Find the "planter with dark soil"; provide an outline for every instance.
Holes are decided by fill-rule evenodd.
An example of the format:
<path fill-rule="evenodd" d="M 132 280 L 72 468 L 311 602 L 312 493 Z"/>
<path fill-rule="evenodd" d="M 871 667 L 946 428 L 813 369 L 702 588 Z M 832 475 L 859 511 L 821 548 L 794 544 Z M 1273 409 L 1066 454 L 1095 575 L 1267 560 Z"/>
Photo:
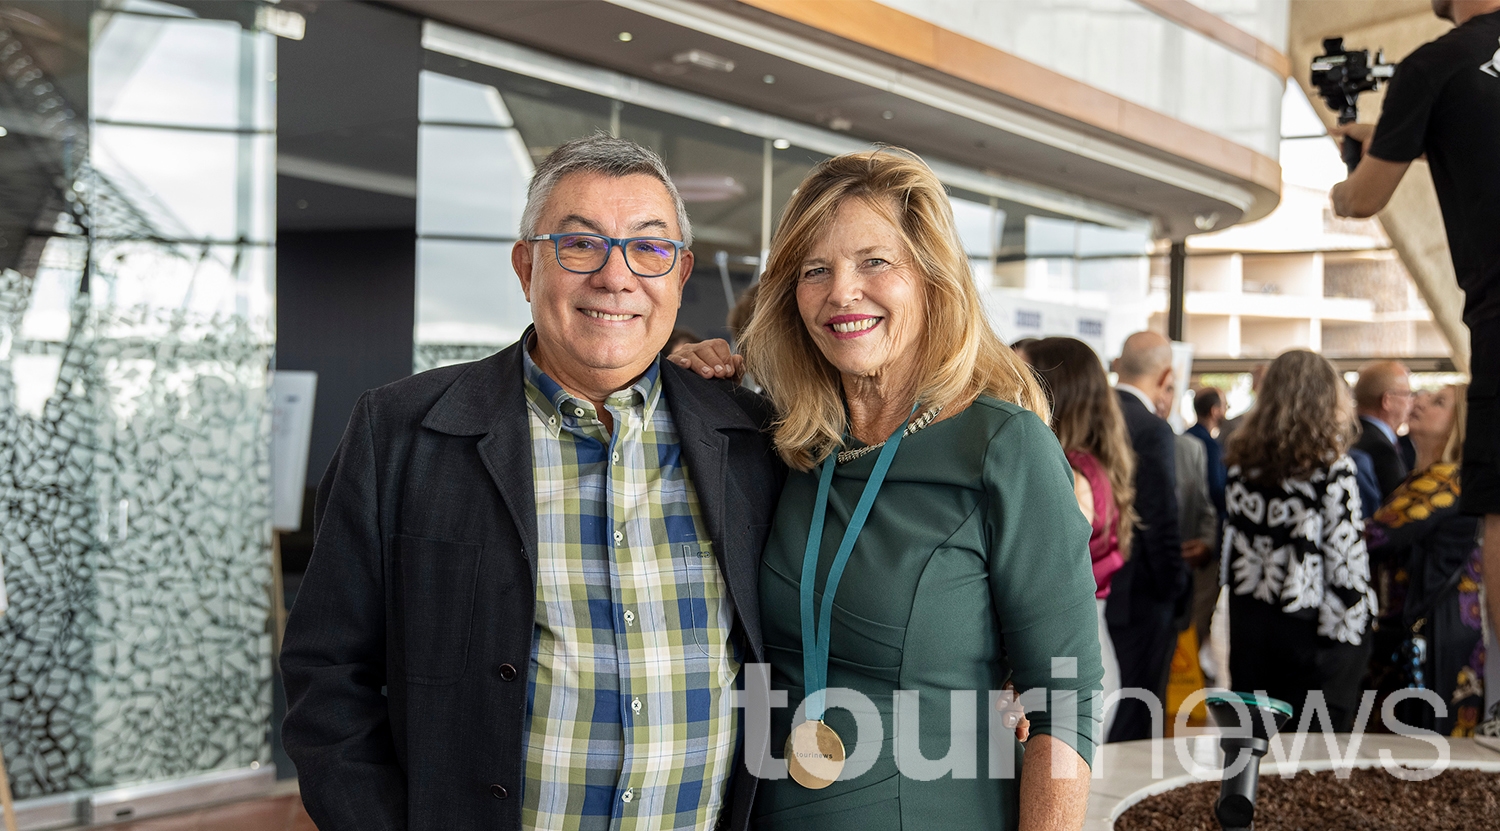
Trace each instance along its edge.
<path fill-rule="evenodd" d="M 1470 831 L 1500 828 L 1500 774 L 1473 770 L 1450 769 L 1426 781 L 1407 782 L 1379 768 L 1353 770 L 1347 779 L 1339 780 L 1333 771 L 1299 772 L 1293 780 L 1265 774 L 1260 780 L 1255 817 L 1255 831 L 1449 831 Z M 1212 810 L 1220 788 L 1219 782 L 1199 782 L 1151 796 L 1127 809 L 1114 823 L 1114 831 L 1220 831 Z"/>

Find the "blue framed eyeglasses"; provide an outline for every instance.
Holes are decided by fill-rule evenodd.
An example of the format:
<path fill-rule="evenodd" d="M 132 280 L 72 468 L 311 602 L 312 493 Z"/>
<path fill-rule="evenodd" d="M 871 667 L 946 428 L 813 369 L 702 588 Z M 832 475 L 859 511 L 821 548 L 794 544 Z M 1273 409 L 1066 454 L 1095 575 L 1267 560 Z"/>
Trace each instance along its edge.
<path fill-rule="evenodd" d="M 580 274 L 593 274 L 604 267 L 613 248 L 618 246 L 622 252 L 627 268 L 635 275 L 644 278 L 663 277 L 675 267 L 680 251 L 685 245 L 684 241 L 655 237 L 614 238 L 602 235 L 586 233 L 558 233 L 528 237 L 528 242 L 553 241 L 555 255 L 560 266 L 567 271 Z"/>

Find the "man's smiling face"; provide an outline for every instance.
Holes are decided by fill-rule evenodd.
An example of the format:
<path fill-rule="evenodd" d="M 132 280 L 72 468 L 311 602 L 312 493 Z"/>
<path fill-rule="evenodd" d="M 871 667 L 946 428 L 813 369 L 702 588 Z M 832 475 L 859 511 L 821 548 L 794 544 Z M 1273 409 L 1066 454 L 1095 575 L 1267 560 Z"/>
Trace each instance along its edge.
<path fill-rule="evenodd" d="M 521 242 L 513 249 L 513 263 L 531 307 L 538 341 L 533 356 L 539 366 L 568 390 L 592 396 L 622 388 L 647 368 L 671 335 L 680 305 L 683 287 L 692 267 L 692 253 L 682 251 L 674 268 L 662 277 L 642 278 L 629 271 L 621 251 L 613 248 L 604 267 L 591 274 L 576 274 L 559 266 L 552 241 Z M 536 234 L 579 232 L 619 238 L 645 236 L 682 239 L 674 204 L 665 186 L 653 176 L 642 174 L 614 177 L 590 171 L 566 174 L 557 183 L 540 215 Z"/>

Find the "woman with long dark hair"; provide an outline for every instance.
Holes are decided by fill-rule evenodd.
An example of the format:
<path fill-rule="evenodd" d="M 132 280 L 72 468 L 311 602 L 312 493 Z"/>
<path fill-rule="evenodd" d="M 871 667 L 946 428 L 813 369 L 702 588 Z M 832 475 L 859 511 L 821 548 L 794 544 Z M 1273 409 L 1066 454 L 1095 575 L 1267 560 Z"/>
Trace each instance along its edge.
<path fill-rule="evenodd" d="M 1377 609 L 1361 528 L 1362 514 L 1354 466 L 1346 452 L 1352 433 L 1353 412 L 1348 392 L 1331 363 L 1313 352 L 1298 350 L 1282 354 L 1269 367 L 1256 403 L 1230 441 L 1225 460 L 1229 466 L 1226 490 L 1227 523 L 1223 548 L 1223 580 L 1230 589 L 1230 674 L 1236 689 L 1263 690 L 1301 710 L 1315 692 L 1326 701 L 1330 723 L 1321 723 L 1321 729 L 1345 733 L 1351 728 L 1370 647 L 1370 626 Z"/>
<path fill-rule="evenodd" d="M 1080 509 L 1091 525 L 1089 547 L 1095 581 L 1101 656 L 1104 667 L 1103 694 L 1106 700 L 1119 689 L 1119 668 L 1103 614 L 1112 576 L 1125 563 L 1137 518 L 1133 508 L 1135 462 L 1124 420 L 1100 359 L 1089 345 L 1068 336 L 1029 340 L 1021 354 L 1035 369 L 1051 402 L 1050 426 L 1060 442 L 1074 474 L 1074 488 Z M 1104 729 L 1107 736 L 1111 713 L 1105 712 Z"/>

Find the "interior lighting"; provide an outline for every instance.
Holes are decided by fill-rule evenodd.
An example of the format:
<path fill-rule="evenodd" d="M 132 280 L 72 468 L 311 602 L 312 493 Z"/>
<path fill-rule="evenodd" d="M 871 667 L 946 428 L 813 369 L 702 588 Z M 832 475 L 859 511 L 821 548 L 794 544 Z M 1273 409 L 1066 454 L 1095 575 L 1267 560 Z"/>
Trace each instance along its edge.
<path fill-rule="evenodd" d="M 687 64 L 713 71 L 732 72 L 736 66 L 732 60 L 700 49 L 691 49 L 672 56 L 672 62 L 678 65 Z"/>
<path fill-rule="evenodd" d="M 775 149 L 782 150 L 789 149 L 791 145 L 791 141 L 784 139 L 776 139 L 772 142 Z"/>
<path fill-rule="evenodd" d="M 882 118 L 885 120 L 892 120 L 895 115 L 893 111 L 889 110 L 882 111 Z"/>
<path fill-rule="evenodd" d="M 633 41 L 633 33 L 626 31 L 622 31 L 617 34 L 617 39 L 618 41 L 627 43 Z"/>
<path fill-rule="evenodd" d="M 2 126 L 0 126 L 0 137 L 6 136 L 9 132 Z"/>
<path fill-rule="evenodd" d="M 763 83 L 768 84 L 774 84 L 776 81 L 776 77 L 771 74 L 765 74 L 762 79 Z"/>

